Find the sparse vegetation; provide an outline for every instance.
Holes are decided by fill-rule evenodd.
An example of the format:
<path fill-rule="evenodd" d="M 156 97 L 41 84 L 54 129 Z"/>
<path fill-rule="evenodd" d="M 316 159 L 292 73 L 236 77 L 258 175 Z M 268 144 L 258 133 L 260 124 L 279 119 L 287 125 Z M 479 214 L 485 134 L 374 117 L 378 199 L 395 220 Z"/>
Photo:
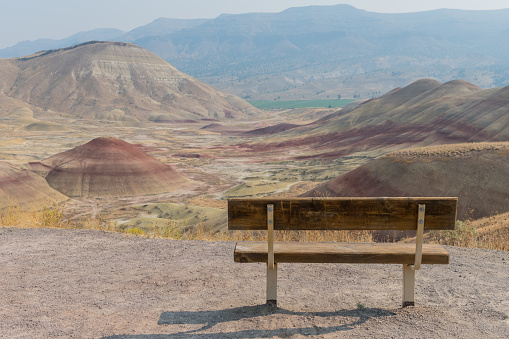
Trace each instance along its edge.
<path fill-rule="evenodd" d="M 372 233 L 368 231 L 346 231 L 342 232 L 326 231 L 275 231 L 274 235 L 275 241 L 320 242 L 328 241 L 339 242 L 372 242 Z M 267 241 L 267 233 L 262 231 L 257 232 L 235 231 L 228 231 L 211 233 L 206 231 L 203 227 L 199 227 L 191 231 L 184 232 L 181 239 L 198 240 L 221 241 Z"/>
<path fill-rule="evenodd" d="M 116 231 L 117 227 L 116 223 L 107 221 L 101 216 L 80 218 L 71 220 L 66 215 L 62 209 L 57 206 L 46 206 L 40 209 L 34 208 L 24 208 L 17 204 L 13 204 L 6 208 L 0 210 L 0 227 L 39 228 L 37 227 L 52 228 L 90 229 L 109 231 Z"/>
<path fill-rule="evenodd" d="M 429 237 L 435 242 L 446 245 L 451 245 L 465 247 L 475 247 L 472 246 L 475 242 L 478 235 L 476 228 L 471 225 L 471 223 L 466 222 L 457 220 L 456 225 L 456 229 L 449 231 L 430 231 Z"/>
<path fill-rule="evenodd" d="M 433 230 L 427 235 L 430 242 L 439 243 L 439 244 L 473 248 L 495 249 L 496 250 L 509 251 L 509 213 L 503 214 L 496 214 L 490 217 L 474 220 L 468 219 L 464 221 L 457 221 L 455 230 L 438 232 Z"/>
<path fill-rule="evenodd" d="M 431 146 L 416 148 L 405 149 L 389 153 L 384 156 L 399 159 L 411 160 L 422 159 L 447 159 L 471 156 L 481 152 L 492 151 L 507 152 L 509 148 L 509 142 L 500 142 L 498 143 L 486 142 L 450 144 Z"/>
<path fill-rule="evenodd" d="M 58 206 L 27 210 L 14 205 L 0 211 L 0 227 L 36 228 L 36 227 L 82 229 L 88 229 L 122 233 L 135 236 L 165 238 L 177 240 L 232 241 L 266 241 L 267 232 L 226 231 L 214 231 L 202 223 L 194 227 L 182 228 L 179 223 L 170 221 L 164 224 L 156 224 L 145 227 L 126 227 L 105 219 L 101 216 L 74 219 L 70 220 Z M 457 221 L 457 229 L 450 231 L 430 232 L 427 236 L 430 242 L 463 247 L 493 249 L 505 251 L 509 251 L 509 213 L 504 214 L 496 214 L 491 217 L 477 220 Z M 372 242 L 372 231 L 275 231 L 275 237 L 276 241 L 292 241 L 321 242 L 325 241 L 344 242 Z"/>
<path fill-rule="evenodd" d="M 0 211 L 0 227 L 38 228 L 37 227 L 55 228 L 88 229 L 122 233 L 139 236 L 165 238 L 177 240 L 233 241 L 239 241 L 243 240 L 258 241 L 266 240 L 266 232 L 224 231 L 213 231 L 202 223 L 192 227 L 183 228 L 178 222 L 172 221 L 162 224 L 155 224 L 150 226 L 140 227 L 136 226 L 130 227 L 106 220 L 101 216 L 73 219 L 69 219 L 58 206 L 46 207 L 39 209 L 25 209 L 14 205 Z M 336 232 L 328 231 L 317 232 L 313 231 L 276 231 L 275 238 L 279 241 L 348 241 L 352 242 L 371 241 L 371 233 L 367 231 Z"/>

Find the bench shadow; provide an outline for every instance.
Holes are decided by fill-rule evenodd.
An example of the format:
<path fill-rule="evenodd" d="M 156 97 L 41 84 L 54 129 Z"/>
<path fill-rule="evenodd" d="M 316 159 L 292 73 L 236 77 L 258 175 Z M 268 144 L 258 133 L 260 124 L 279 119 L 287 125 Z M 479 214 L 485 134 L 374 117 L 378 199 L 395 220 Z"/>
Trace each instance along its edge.
<path fill-rule="evenodd" d="M 198 329 L 170 334 L 120 335 L 105 337 L 102 339 L 152 339 L 175 338 L 266 338 L 277 336 L 289 337 L 298 334 L 306 336 L 315 335 L 319 335 L 350 330 L 357 326 L 366 322 L 371 318 L 386 317 L 395 315 L 395 313 L 387 310 L 372 308 L 350 310 L 346 310 L 331 312 L 296 312 L 272 306 L 264 303 L 263 305 L 247 306 L 221 310 L 209 311 L 190 311 L 168 312 L 162 313 L 158 321 L 158 325 L 192 324 L 205 325 Z M 315 325 L 310 327 L 292 328 L 282 328 L 270 330 L 258 329 L 252 329 L 233 332 L 209 333 L 199 333 L 209 329 L 220 323 L 232 322 L 252 318 L 278 314 L 301 316 L 326 317 L 353 317 L 358 319 L 342 325 L 327 327 L 319 327 Z"/>

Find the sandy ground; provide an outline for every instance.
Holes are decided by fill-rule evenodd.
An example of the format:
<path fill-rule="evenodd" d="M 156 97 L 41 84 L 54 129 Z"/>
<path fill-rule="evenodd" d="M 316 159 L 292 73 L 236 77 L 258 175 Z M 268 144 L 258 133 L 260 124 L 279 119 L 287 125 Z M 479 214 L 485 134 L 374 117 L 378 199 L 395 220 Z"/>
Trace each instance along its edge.
<path fill-rule="evenodd" d="M 324 338 L 348 337 L 399 338 L 509 338 L 509 252 L 503 252 L 449 247 L 451 265 L 425 265 L 417 274 L 416 307 L 401 308 L 401 266 L 388 265 L 281 264 L 279 274 L 279 309 L 269 309 L 264 304 L 265 268 L 263 264 L 239 264 L 233 262 L 233 242 L 174 241 L 162 239 L 147 239 L 95 231 L 0 228 L 0 338 L 9 338 L 291 338 L 313 337 Z M 359 310 L 358 303 L 365 305 Z"/>

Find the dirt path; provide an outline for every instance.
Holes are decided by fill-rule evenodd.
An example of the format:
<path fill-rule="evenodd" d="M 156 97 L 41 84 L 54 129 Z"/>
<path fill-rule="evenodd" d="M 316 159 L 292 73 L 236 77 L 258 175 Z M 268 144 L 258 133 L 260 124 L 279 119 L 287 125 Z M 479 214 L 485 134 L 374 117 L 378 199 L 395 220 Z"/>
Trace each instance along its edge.
<path fill-rule="evenodd" d="M 264 306 L 264 266 L 260 264 L 237 264 L 233 262 L 233 242 L 174 241 L 159 239 L 146 239 L 94 231 L 43 229 L 18 229 L 0 228 L 0 338 L 234 338 L 300 338 L 309 336 L 321 338 L 352 337 L 439 338 L 509 338 L 509 253 L 449 247 L 452 264 L 445 266 L 425 265 L 417 274 L 416 299 L 417 306 L 401 309 L 401 267 L 391 265 L 281 264 L 279 285 L 279 309 L 271 310 Z M 366 308 L 359 310 L 357 304 L 363 304 Z"/>

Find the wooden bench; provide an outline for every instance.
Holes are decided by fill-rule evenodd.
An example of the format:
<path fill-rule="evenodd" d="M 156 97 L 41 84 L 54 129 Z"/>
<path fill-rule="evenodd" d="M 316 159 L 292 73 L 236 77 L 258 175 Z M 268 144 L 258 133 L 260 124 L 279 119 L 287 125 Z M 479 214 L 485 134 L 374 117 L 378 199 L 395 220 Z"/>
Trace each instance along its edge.
<path fill-rule="evenodd" d="M 277 306 L 277 263 L 358 263 L 381 264 L 403 264 L 403 307 L 414 305 L 415 271 L 419 269 L 421 264 L 449 264 L 449 253 L 440 245 L 422 243 L 424 229 L 431 230 L 451 230 L 455 229 L 457 198 L 424 198 L 297 198 L 277 199 L 255 198 L 236 198 L 228 200 L 228 230 L 268 230 L 268 242 L 237 242 L 234 253 L 234 262 L 245 263 L 263 262 L 267 264 L 267 303 Z M 325 243 L 307 242 L 274 242 L 274 230 L 416 230 L 416 243 L 347 243 L 329 242 Z"/>

